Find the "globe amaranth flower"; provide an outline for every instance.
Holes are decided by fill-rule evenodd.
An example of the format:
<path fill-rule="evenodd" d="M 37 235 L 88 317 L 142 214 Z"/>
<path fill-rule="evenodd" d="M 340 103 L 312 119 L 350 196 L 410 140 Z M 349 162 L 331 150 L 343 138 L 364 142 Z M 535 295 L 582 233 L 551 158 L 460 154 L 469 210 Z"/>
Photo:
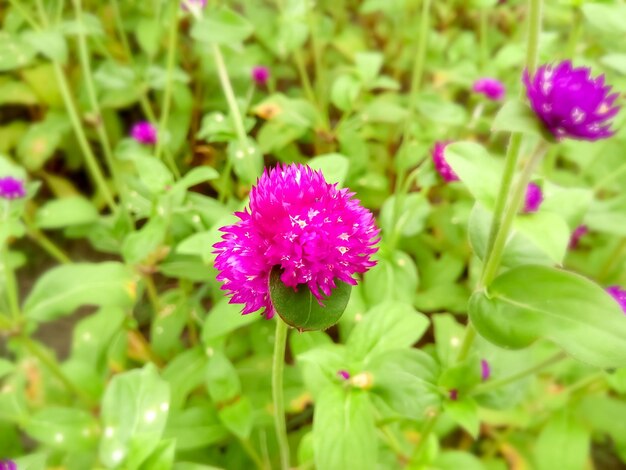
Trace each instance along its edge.
<path fill-rule="evenodd" d="M 610 94 L 611 86 L 605 85 L 604 75 L 595 78 L 591 76 L 591 69 L 584 67 L 574 68 L 568 59 L 555 66 L 548 64 L 540 66 L 532 78 L 526 70 L 523 77 L 531 107 L 550 133 L 559 140 L 568 137 L 573 139 L 593 141 L 613 136 L 610 119 L 616 115 L 619 109 L 614 103 L 619 93 Z"/>
<path fill-rule="evenodd" d="M 155 126 L 149 122 L 145 121 L 141 121 L 133 125 L 131 132 L 131 137 L 136 141 L 143 144 L 151 145 L 156 144 L 157 140 L 157 131 Z"/>
<path fill-rule="evenodd" d="M 460 180 L 460 179 L 447 162 L 444 154 L 446 146 L 451 142 L 447 141 L 440 141 L 435 143 L 431 151 L 432 158 L 435 168 L 440 175 L 444 181 L 449 182 L 456 181 Z"/>
<path fill-rule="evenodd" d="M 488 361 L 483 359 L 482 361 L 481 359 L 481 381 L 485 381 L 489 379 L 491 374 L 491 369 L 489 364 Z"/>
<path fill-rule="evenodd" d="M 9 460 L 0 460 L 0 470 L 17 470 L 17 466 L 13 461 Z"/>
<path fill-rule="evenodd" d="M 222 240 L 214 245 L 216 256 L 215 266 L 219 272 L 217 279 L 223 283 L 222 288 L 231 294 L 230 303 L 244 303 L 243 315 L 262 309 L 266 317 L 271 318 L 274 312 L 269 293 L 269 275 L 275 265 L 282 269 L 281 280 L 285 285 L 295 288 L 304 283 L 320 303 L 336 285 L 336 279 L 355 286 L 354 273 L 364 273 L 376 263 L 370 257 L 376 252 L 379 232 L 371 212 L 361 206 L 348 189 L 339 189 L 336 184 L 328 184 L 321 173 L 299 163 L 266 170 L 251 191 L 249 209 L 236 213 L 240 220 L 235 224 L 221 228 Z"/>
<path fill-rule="evenodd" d="M 618 286 L 611 286 L 606 288 L 606 292 L 610 294 L 618 303 L 626 315 L 626 290 Z"/>
<path fill-rule="evenodd" d="M 0 199 L 7 199 L 11 200 L 25 197 L 26 193 L 24 183 L 22 180 L 9 176 L 0 178 Z"/>
<path fill-rule="evenodd" d="M 503 83 L 498 80 L 494 78 L 485 77 L 479 79 L 474 82 L 472 89 L 474 92 L 482 94 L 487 98 L 494 101 L 502 100 L 506 92 L 506 89 Z"/>
<path fill-rule="evenodd" d="M 532 213 L 538 211 L 539 208 L 543 200 L 543 196 L 541 188 L 536 184 L 532 182 L 528 184 L 525 196 L 525 201 L 523 211 L 525 213 Z"/>
<path fill-rule="evenodd" d="M 268 68 L 264 66 L 254 66 L 251 72 L 251 77 L 254 82 L 258 85 L 262 86 L 266 85 L 266 84 L 269 79 L 270 73 Z"/>
<path fill-rule="evenodd" d="M 350 379 L 351 376 L 349 372 L 345 370 L 341 370 L 337 371 L 337 377 L 345 381 Z"/>
<path fill-rule="evenodd" d="M 570 249 L 575 249 L 578 245 L 581 238 L 589 232 L 589 230 L 587 226 L 583 224 L 578 226 L 573 232 L 570 239 L 568 247 Z"/>

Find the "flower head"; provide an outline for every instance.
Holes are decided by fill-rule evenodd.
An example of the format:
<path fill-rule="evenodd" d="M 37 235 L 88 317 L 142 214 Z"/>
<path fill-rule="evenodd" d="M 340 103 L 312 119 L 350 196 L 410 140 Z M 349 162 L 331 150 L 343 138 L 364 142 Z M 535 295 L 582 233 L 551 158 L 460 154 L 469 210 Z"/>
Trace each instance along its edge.
<path fill-rule="evenodd" d="M 543 196 L 541 188 L 536 184 L 532 182 L 528 184 L 525 197 L 525 202 L 523 212 L 526 213 L 532 213 L 538 211 L 539 208 L 543 200 Z"/>
<path fill-rule="evenodd" d="M 149 122 L 145 121 L 141 121 L 133 125 L 131 132 L 131 137 L 138 142 L 143 144 L 154 145 L 157 141 L 157 131 L 155 126 Z"/>
<path fill-rule="evenodd" d="M 262 86 L 266 85 L 270 75 L 269 69 L 264 66 L 256 66 L 252 68 L 251 74 L 252 80 L 258 85 Z"/>
<path fill-rule="evenodd" d="M 0 178 L 0 199 L 16 199 L 25 197 L 26 193 L 23 181 L 19 179 L 9 176 Z"/>
<path fill-rule="evenodd" d="M 618 303 L 626 315 L 626 290 L 617 285 L 615 286 L 611 286 L 606 288 L 606 292 L 610 294 Z"/>
<path fill-rule="evenodd" d="M 460 179 L 453 170 L 450 166 L 445 159 L 444 151 L 446 146 L 451 142 L 447 141 L 439 141 L 441 142 L 436 142 L 431 152 L 433 162 L 436 170 L 441 176 L 444 181 L 448 182 L 457 181 Z"/>
<path fill-rule="evenodd" d="M 564 61 L 556 66 L 548 64 L 540 66 L 532 78 L 526 70 L 523 77 L 531 107 L 550 133 L 558 139 L 568 138 L 593 141 L 613 136 L 610 119 L 617 114 L 619 107 L 614 105 L 619 93 L 610 94 L 611 86 L 605 85 L 604 75 L 594 78 L 590 76 L 591 70 L 585 67 L 573 68 L 570 61 Z"/>
<path fill-rule="evenodd" d="M 274 313 L 268 286 L 270 272 L 275 265 L 282 269 L 281 280 L 285 285 L 295 288 L 304 283 L 319 302 L 336 287 L 336 279 L 354 285 L 353 274 L 365 272 L 375 264 L 371 257 L 377 250 L 378 232 L 372 213 L 361 206 L 348 189 L 339 189 L 336 184 L 327 184 L 321 172 L 299 164 L 290 164 L 265 171 L 251 191 L 249 209 L 236 213 L 240 220 L 235 224 L 222 228 L 222 240 L 214 245 L 216 256 L 215 266 L 219 272 L 217 279 L 223 282 L 222 288 L 232 295 L 230 303 L 244 303 L 243 314 L 263 309 L 269 319 Z"/>
<path fill-rule="evenodd" d="M 574 231 L 571 236 L 569 244 L 569 249 L 575 249 L 578 245 L 579 241 L 583 236 L 589 232 L 588 226 L 584 225 L 579 225 Z"/>
<path fill-rule="evenodd" d="M 9 460 L 0 460 L 0 470 L 17 470 L 17 466 L 16 465 L 13 461 Z"/>
<path fill-rule="evenodd" d="M 345 370 L 340 370 L 337 372 L 337 376 L 341 379 L 345 381 L 345 380 L 349 380 L 351 376 L 349 372 Z"/>
<path fill-rule="evenodd" d="M 452 401 L 457 401 L 458 399 L 458 389 L 450 389 L 449 392 L 449 399 Z"/>
<path fill-rule="evenodd" d="M 487 360 L 482 359 L 484 360 L 481 360 L 481 380 L 484 381 L 488 380 L 490 378 L 491 372 L 490 366 Z"/>
<path fill-rule="evenodd" d="M 479 79 L 474 82 L 472 89 L 474 92 L 482 94 L 487 98 L 494 101 L 499 101 L 504 97 L 506 90 L 504 84 L 498 80 L 494 78 L 485 77 Z"/>

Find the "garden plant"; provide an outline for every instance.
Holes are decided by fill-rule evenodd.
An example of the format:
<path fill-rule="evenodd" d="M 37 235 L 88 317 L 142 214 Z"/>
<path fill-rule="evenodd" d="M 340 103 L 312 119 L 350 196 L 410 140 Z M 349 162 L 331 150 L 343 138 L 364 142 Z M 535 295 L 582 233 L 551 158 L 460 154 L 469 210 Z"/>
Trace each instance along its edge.
<path fill-rule="evenodd" d="M 154 470 L 269 469 L 328 470 L 427 469 L 440 470 L 581 470 L 626 468 L 626 110 L 626 2 L 622 0 L 107 0 L 2 0 L 0 20 L 0 470 Z"/>

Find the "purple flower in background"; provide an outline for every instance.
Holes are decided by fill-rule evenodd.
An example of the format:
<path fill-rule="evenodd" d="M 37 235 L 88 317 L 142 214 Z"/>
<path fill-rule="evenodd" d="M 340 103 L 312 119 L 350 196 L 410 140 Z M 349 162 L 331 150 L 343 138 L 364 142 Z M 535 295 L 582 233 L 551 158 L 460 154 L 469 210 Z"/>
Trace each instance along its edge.
<path fill-rule="evenodd" d="M 445 159 L 445 147 L 451 142 L 447 141 L 439 141 L 441 142 L 436 142 L 431 152 L 433 162 L 436 170 L 441 176 L 444 181 L 449 182 L 456 181 L 460 180 L 460 179 L 453 170 L 450 166 Z"/>
<path fill-rule="evenodd" d="M 450 400 L 454 401 L 458 400 L 458 390 L 456 389 L 453 389 L 449 390 L 449 396 Z"/>
<path fill-rule="evenodd" d="M 157 131 L 155 126 L 149 122 L 145 121 L 141 121 L 133 125 L 131 132 L 131 137 L 136 141 L 143 144 L 151 145 L 156 144 L 157 140 Z"/>
<path fill-rule="evenodd" d="M 24 183 L 22 180 L 9 176 L 0 178 L 0 198 L 9 200 L 21 198 L 25 197 L 26 193 Z"/>
<path fill-rule="evenodd" d="M 626 315 L 626 290 L 621 288 L 620 286 L 611 286 L 606 288 L 606 292 L 610 294 L 618 303 Z"/>
<path fill-rule="evenodd" d="M 9 460 L 0 460 L 0 470 L 17 470 L 17 466 L 13 461 Z"/>
<path fill-rule="evenodd" d="M 337 376 L 342 379 L 345 380 L 351 379 L 350 378 L 350 374 L 348 371 L 344 370 L 340 370 L 337 372 Z"/>
<path fill-rule="evenodd" d="M 481 360 L 481 380 L 484 381 L 488 380 L 490 378 L 491 372 L 490 366 L 487 360 L 482 359 L 484 360 Z"/>
<path fill-rule="evenodd" d="M 540 66 L 532 78 L 526 70 L 523 77 L 531 107 L 548 130 L 559 140 L 568 137 L 574 139 L 593 141 L 613 136 L 610 119 L 617 114 L 619 107 L 614 105 L 619 93 L 610 94 L 611 86 L 605 85 L 603 74 L 596 78 L 590 77 L 591 69 L 584 67 L 574 68 L 568 59 L 555 66 L 548 64 Z"/>
<path fill-rule="evenodd" d="M 474 92 L 482 94 L 490 100 L 497 101 L 501 100 L 504 96 L 506 91 L 504 84 L 498 80 L 494 78 L 484 77 L 486 78 L 481 78 L 475 81 L 472 88 Z"/>
<path fill-rule="evenodd" d="M 181 3 L 182 8 L 186 11 L 191 11 L 189 10 L 193 9 L 197 11 L 201 10 L 205 8 L 207 3 L 207 0 L 182 0 Z"/>
<path fill-rule="evenodd" d="M 539 208 L 543 200 L 543 195 L 540 187 L 536 184 L 532 182 L 528 184 L 525 197 L 525 202 L 523 212 L 526 213 L 531 213 L 536 212 Z"/>
<path fill-rule="evenodd" d="M 268 68 L 264 66 L 254 66 L 251 72 L 251 78 L 257 85 L 261 86 L 265 86 L 269 78 L 270 73 Z"/>
<path fill-rule="evenodd" d="M 579 225 L 574 231 L 571 236 L 569 244 L 569 249 L 575 249 L 578 245 L 579 241 L 583 236 L 589 232 L 588 226 L 584 225 Z"/>
<path fill-rule="evenodd" d="M 290 164 L 266 170 L 251 191 L 249 209 L 236 213 L 240 220 L 235 224 L 222 228 L 222 240 L 214 245 L 216 256 L 215 266 L 219 272 L 217 279 L 223 282 L 222 288 L 232 295 L 230 303 L 244 303 L 243 314 L 251 313 L 263 308 L 265 317 L 271 318 L 274 312 L 269 293 L 269 276 L 273 267 L 278 266 L 282 269 L 281 281 L 287 286 L 295 288 L 304 283 L 319 302 L 336 287 L 336 279 L 355 286 L 354 274 L 364 272 L 376 264 L 370 258 L 377 250 L 378 232 L 372 213 L 361 206 L 348 189 L 339 189 L 336 184 L 327 184 L 321 172 L 299 164 Z"/>

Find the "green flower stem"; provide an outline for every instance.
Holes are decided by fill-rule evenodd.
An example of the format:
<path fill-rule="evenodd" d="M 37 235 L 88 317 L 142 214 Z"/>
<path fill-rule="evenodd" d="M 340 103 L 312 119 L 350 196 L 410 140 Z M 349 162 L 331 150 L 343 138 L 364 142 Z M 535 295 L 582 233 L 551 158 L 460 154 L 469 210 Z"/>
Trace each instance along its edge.
<path fill-rule="evenodd" d="M 159 133 L 164 133 L 167 128 L 171 108 L 173 87 L 173 76 L 176 59 L 176 54 L 178 39 L 178 11 L 177 13 L 178 4 L 172 4 L 171 19 L 167 48 L 167 75 L 161 110 L 159 126 Z M 172 172 L 177 179 L 181 176 L 170 150 L 164 150 L 164 139 L 160 135 L 157 139 L 157 144 L 155 153 L 157 158 L 161 160 L 163 152 L 165 155 L 165 159 Z"/>
<path fill-rule="evenodd" d="M 39 30 L 40 28 L 38 24 L 30 14 L 27 9 L 25 9 L 21 3 L 17 0 L 9 0 L 9 2 L 18 12 L 31 27 L 36 30 Z"/>
<path fill-rule="evenodd" d="M 133 61 L 133 56 L 126 33 L 123 26 L 122 18 L 118 0 L 111 0 L 112 11 L 113 10 L 115 24 L 125 53 L 127 58 L 131 61 Z"/>
<path fill-rule="evenodd" d="M 25 336 L 21 336 L 20 340 L 29 352 L 39 360 L 42 364 L 46 366 L 49 370 L 64 386 L 68 391 L 76 396 L 82 403 L 88 407 L 91 407 L 93 403 L 92 399 L 73 383 L 65 374 L 55 359 L 51 357 L 48 353 L 42 350 L 40 345 Z"/>
<path fill-rule="evenodd" d="M 114 158 L 110 141 L 103 122 L 101 109 L 99 104 L 92 74 L 89 53 L 86 38 L 82 28 L 82 7 L 81 0 L 73 0 L 76 18 L 79 25 L 78 44 L 79 58 L 86 86 L 87 93 L 91 108 L 96 117 L 96 132 L 100 141 L 106 161 L 119 195 L 122 201 L 121 210 L 126 213 L 125 199 L 125 194 L 119 172 L 118 166 Z"/>
<path fill-rule="evenodd" d="M 459 351 L 459 354 L 456 361 L 460 362 L 466 359 L 470 351 L 477 334 L 476 330 L 470 321 L 468 323 L 463 342 Z"/>
<path fill-rule="evenodd" d="M 2 250 L 2 260 L 4 265 L 5 289 L 10 311 L 12 316 L 15 321 L 19 320 L 21 316 L 21 312 L 19 302 L 18 286 L 14 270 L 9 258 L 9 251 L 8 246 L 5 245 Z"/>
<path fill-rule="evenodd" d="M 46 236 L 42 231 L 27 222 L 27 232 L 28 236 L 53 258 L 61 264 L 70 264 L 73 262 L 66 253 Z"/>
<path fill-rule="evenodd" d="M 239 439 L 240 442 L 245 452 L 248 456 L 253 461 L 255 465 L 258 470 L 265 470 L 266 467 L 258 452 L 254 448 L 249 439 Z"/>
<path fill-rule="evenodd" d="M 420 458 L 421 458 L 430 435 L 434 429 L 436 424 L 439 417 L 439 413 L 434 413 L 429 416 L 424 426 L 420 436 L 420 439 L 415 448 L 410 460 L 409 468 L 421 468 L 420 462 Z"/>
<path fill-rule="evenodd" d="M 563 350 L 528 368 L 515 373 L 509 376 L 500 379 L 489 381 L 476 387 L 471 393 L 472 396 L 479 395 L 502 387 L 518 381 L 526 377 L 534 375 L 538 372 L 559 362 L 567 358 L 569 356 Z"/>
<path fill-rule="evenodd" d="M 281 470 L 288 470 L 290 461 L 289 454 L 289 445 L 287 436 L 285 416 L 284 401 L 283 378 L 285 353 L 288 329 L 287 325 L 281 318 L 275 318 L 276 324 L 274 350 L 273 358 L 272 385 L 274 412 L 274 420 L 278 443 L 280 454 Z"/>
<path fill-rule="evenodd" d="M 491 255 L 484 265 L 479 287 L 487 286 L 492 282 L 498 271 L 506 243 L 515 218 L 521 208 L 527 188 L 529 182 L 535 168 L 545 153 L 545 146 L 540 145 L 540 148 L 533 155 L 524 167 L 511 196 L 511 200 L 502 220 L 501 226 L 495 239 L 492 249 Z"/>
<path fill-rule="evenodd" d="M 408 102 L 408 113 L 402 136 L 402 144 L 397 154 L 402 155 L 410 141 L 409 135 L 410 129 L 410 125 L 413 120 L 418 93 L 424 76 L 424 66 L 428 40 L 428 34 L 430 26 L 430 16 L 431 0 L 422 0 L 422 6 L 419 29 L 419 34 L 416 49 L 415 60 L 413 64 Z M 404 189 L 404 184 L 407 170 L 403 166 L 399 168 L 395 184 L 395 196 L 393 208 L 393 228 L 397 225 L 406 193 Z M 391 241 L 392 248 L 395 248 L 400 234 L 394 234 Z"/>
<path fill-rule="evenodd" d="M 232 116 L 238 139 L 242 145 L 248 142 L 242 115 L 237 102 L 224 60 L 223 56 L 219 47 L 217 44 L 213 43 L 211 46 L 213 57 L 216 65 L 219 78 L 222 89 L 228 104 L 229 110 Z"/>

